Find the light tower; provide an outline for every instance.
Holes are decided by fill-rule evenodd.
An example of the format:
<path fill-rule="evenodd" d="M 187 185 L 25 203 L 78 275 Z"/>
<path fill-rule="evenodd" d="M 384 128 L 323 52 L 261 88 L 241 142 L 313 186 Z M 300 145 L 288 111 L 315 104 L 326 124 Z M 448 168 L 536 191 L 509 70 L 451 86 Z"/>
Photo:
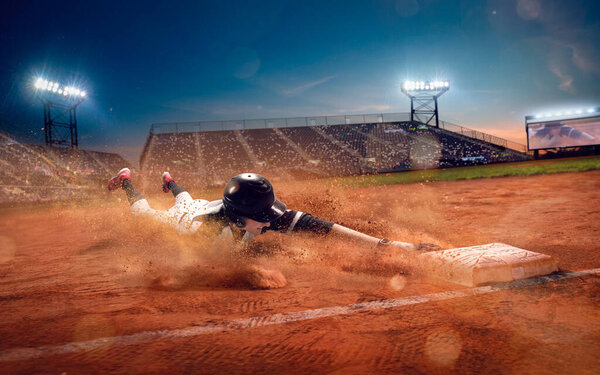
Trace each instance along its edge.
<path fill-rule="evenodd" d="M 42 101 L 44 109 L 44 119 L 45 141 L 46 145 L 64 147 L 78 148 L 77 122 L 76 111 L 77 106 L 83 102 L 87 97 L 87 93 L 81 89 L 71 86 L 65 86 L 54 81 L 50 81 L 40 77 L 35 79 L 34 86 L 37 97 Z"/>
<path fill-rule="evenodd" d="M 439 128 L 438 105 L 438 98 L 444 93 L 449 90 L 449 81 L 435 81 L 406 81 L 402 88 L 402 92 L 408 96 L 411 100 L 411 121 L 417 121 L 429 125 L 435 118 L 435 126 Z"/>

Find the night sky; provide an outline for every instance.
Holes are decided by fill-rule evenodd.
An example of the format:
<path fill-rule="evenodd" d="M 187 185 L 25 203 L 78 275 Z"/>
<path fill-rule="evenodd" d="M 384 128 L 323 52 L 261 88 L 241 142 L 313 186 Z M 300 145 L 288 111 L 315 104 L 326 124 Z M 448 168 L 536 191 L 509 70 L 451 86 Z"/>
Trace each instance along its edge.
<path fill-rule="evenodd" d="M 544 111 L 600 106 L 600 1 L 516 0 L 278 1 L 154 2 L 22 1 L 3 2 L 0 14 L 0 129 L 30 143 L 43 143 L 43 111 L 31 88 L 35 76 L 80 85 L 90 96 L 78 109 L 80 148 L 118 152 L 136 163 L 152 122 L 216 120 L 396 112 L 409 112 L 409 100 L 399 90 L 405 80 L 448 79 L 452 87 L 440 100 L 440 119 L 525 143 L 524 116 Z"/>

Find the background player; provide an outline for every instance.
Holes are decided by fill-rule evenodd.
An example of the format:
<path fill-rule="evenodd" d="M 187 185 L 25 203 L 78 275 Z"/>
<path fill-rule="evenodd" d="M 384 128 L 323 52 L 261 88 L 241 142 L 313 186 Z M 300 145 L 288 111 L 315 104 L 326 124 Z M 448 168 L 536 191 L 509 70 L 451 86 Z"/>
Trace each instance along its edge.
<path fill-rule="evenodd" d="M 567 125 L 563 122 L 551 122 L 543 124 L 538 128 L 528 128 L 532 143 L 532 147 L 544 147 L 548 148 L 553 147 L 566 147 L 576 145 L 587 145 L 595 143 L 595 137 L 583 131 L 574 128 Z"/>
<path fill-rule="evenodd" d="M 235 176 L 226 184 L 222 200 L 210 201 L 192 198 L 190 194 L 177 184 L 167 171 L 162 174 L 163 188 L 164 193 L 171 191 L 175 199 L 175 205 L 168 210 L 156 210 L 151 208 L 147 200 L 131 184 L 131 171 L 125 168 L 109 181 L 108 188 L 111 191 L 121 188 L 125 191 L 133 213 L 137 215 L 145 215 L 170 225 L 182 233 L 200 233 L 243 244 L 248 243 L 257 235 L 270 231 L 275 231 L 290 234 L 300 232 L 309 232 L 326 236 L 334 236 L 351 241 L 360 247 L 372 249 L 383 248 L 393 248 L 405 251 L 421 251 L 440 250 L 437 245 L 420 243 L 416 244 L 376 238 L 340 225 L 314 217 L 304 212 L 288 209 L 284 203 L 276 199 L 271 183 L 263 176 L 252 173 L 243 173 Z"/>

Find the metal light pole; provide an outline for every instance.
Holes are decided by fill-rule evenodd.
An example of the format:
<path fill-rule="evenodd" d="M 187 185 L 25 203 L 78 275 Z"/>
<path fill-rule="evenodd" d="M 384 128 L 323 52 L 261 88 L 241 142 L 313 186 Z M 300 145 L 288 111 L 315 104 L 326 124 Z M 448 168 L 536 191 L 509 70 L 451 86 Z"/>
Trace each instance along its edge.
<path fill-rule="evenodd" d="M 43 104 L 44 112 L 44 119 L 45 141 L 46 145 L 52 146 L 78 148 L 77 120 L 76 111 L 77 106 L 83 102 L 87 97 L 87 93 L 81 89 L 71 86 L 65 86 L 58 83 L 41 78 L 36 78 L 34 85 L 36 95 Z"/>
<path fill-rule="evenodd" d="M 417 121 L 431 126 L 433 119 L 436 127 L 439 127 L 438 104 L 438 98 L 447 91 L 449 90 L 449 81 L 406 81 L 401 91 L 411 99 L 411 121 Z"/>

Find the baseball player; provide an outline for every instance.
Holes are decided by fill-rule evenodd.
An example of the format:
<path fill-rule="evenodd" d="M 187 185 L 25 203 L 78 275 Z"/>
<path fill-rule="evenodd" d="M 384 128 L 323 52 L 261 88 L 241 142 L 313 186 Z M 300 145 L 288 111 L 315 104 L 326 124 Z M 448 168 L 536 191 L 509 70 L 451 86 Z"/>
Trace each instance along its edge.
<path fill-rule="evenodd" d="M 167 210 L 158 210 L 152 209 L 145 198 L 131 184 L 131 173 L 128 168 L 124 168 L 108 182 L 108 190 L 113 191 L 121 187 L 125 192 L 133 214 L 149 216 L 170 225 L 182 233 L 199 233 L 240 244 L 247 244 L 257 235 L 270 231 L 275 231 L 290 234 L 302 232 L 309 232 L 325 236 L 335 236 L 349 240 L 363 248 L 379 249 L 390 248 L 412 252 L 438 250 L 438 246 L 431 244 L 415 244 L 376 238 L 328 221 L 322 220 L 304 212 L 288 209 L 284 203 L 276 199 L 271 183 L 263 176 L 253 173 L 243 173 L 231 178 L 225 187 L 222 200 L 210 201 L 192 198 L 190 194 L 177 184 L 168 172 L 162 174 L 163 188 L 164 193 L 171 192 L 175 198 L 175 205 Z"/>
<path fill-rule="evenodd" d="M 529 128 L 528 130 L 532 141 L 537 141 L 541 146 L 548 147 L 564 147 L 568 146 L 594 144 L 595 137 L 583 131 L 574 128 L 567 125 L 564 122 L 558 121 L 543 124 L 538 128 Z"/>

